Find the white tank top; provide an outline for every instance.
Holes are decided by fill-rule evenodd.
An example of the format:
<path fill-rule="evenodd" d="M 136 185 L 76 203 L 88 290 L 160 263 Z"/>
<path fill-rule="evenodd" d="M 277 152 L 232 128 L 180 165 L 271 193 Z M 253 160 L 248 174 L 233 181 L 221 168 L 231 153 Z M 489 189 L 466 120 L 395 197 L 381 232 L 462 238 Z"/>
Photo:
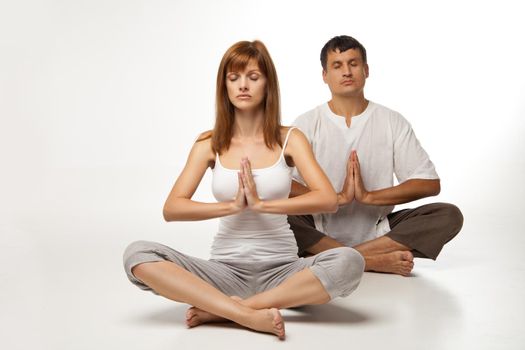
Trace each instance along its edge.
<path fill-rule="evenodd" d="M 287 215 L 279 214 L 258 213 L 245 208 L 241 213 L 220 218 L 219 228 L 211 248 L 211 258 L 221 260 L 251 260 L 292 259 L 297 258 L 297 246 L 296 241 L 287 221 Z M 260 200 L 268 200 L 288 198 L 291 189 L 292 173 L 293 169 L 286 164 L 284 153 L 292 127 L 290 128 L 286 136 L 279 159 L 271 166 L 264 168 L 252 169 L 252 172 Z M 215 165 L 213 169 L 212 192 L 218 202 L 234 200 L 238 190 L 238 170 L 223 167 L 217 153 Z"/>

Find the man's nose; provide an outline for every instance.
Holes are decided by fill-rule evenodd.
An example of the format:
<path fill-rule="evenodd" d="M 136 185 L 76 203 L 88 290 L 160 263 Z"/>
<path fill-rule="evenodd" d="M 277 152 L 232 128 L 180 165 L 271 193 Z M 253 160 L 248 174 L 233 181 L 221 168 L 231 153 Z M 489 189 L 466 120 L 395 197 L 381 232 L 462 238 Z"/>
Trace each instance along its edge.
<path fill-rule="evenodd" d="M 350 67 L 346 65 L 342 65 L 344 66 L 342 68 L 343 76 L 350 76 L 352 75 Z"/>

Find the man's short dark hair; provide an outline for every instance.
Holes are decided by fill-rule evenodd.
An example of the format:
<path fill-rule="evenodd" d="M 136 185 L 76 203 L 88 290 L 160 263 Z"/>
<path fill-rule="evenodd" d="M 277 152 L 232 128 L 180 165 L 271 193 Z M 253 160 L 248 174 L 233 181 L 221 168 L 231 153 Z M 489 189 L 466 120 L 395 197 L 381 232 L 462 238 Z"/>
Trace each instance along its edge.
<path fill-rule="evenodd" d="M 344 35 L 334 37 L 327 42 L 322 49 L 320 57 L 323 70 L 327 71 L 327 57 L 329 52 L 339 50 L 339 52 L 343 52 L 349 49 L 355 49 L 360 51 L 363 61 L 366 65 L 367 61 L 366 50 L 362 44 L 352 37 Z"/>

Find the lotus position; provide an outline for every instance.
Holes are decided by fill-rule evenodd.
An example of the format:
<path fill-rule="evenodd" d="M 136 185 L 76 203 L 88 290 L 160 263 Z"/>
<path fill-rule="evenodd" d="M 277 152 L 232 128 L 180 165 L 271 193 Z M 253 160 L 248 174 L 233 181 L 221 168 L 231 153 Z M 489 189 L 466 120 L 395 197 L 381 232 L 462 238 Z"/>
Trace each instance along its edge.
<path fill-rule="evenodd" d="M 354 248 L 338 247 L 308 258 L 299 258 L 296 241 L 287 220 L 287 216 L 336 211 L 337 196 L 329 180 L 315 160 L 309 143 L 299 129 L 280 126 L 279 90 L 275 67 L 265 46 L 259 41 L 235 43 L 224 55 L 218 69 L 216 97 L 216 119 L 214 129 L 201 134 L 194 143 L 185 166 L 175 183 L 166 201 L 163 214 L 166 221 L 220 219 L 218 230 L 211 248 L 211 259 L 205 260 L 189 256 L 159 243 L 140 241 L 130 244 L 124 253 L 124 267 L 131 282 L 142 289 L 149 290 L 175 301 L 193 305 L 186 314 L 188 326 L 193 327 L 206 322 L 229 320 L 252 330 L 274 334 L 282 340 L 285 336 L 285 324 L 278 309 L 307 305 L 324 304 L 334 298 L 348 296 L 358 285 L 364 269 L 364 259 Z M 217 203 L 195 202 L 192 197 L 208 167 L 213 170 L 212 191 Z M 307 193 L 289 199 L 293 167 L 301 173 L 309 189 Z"/>

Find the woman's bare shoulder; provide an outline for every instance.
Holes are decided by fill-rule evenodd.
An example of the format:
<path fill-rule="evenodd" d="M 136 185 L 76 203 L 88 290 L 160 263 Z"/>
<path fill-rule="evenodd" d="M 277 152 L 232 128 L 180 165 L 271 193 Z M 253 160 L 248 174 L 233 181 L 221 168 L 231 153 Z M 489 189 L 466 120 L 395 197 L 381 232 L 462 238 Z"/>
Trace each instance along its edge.
<path fill-rule="evenodd" d="M 205 140 L 209 140 L 209 141 L 211 145 L 211 142 L 212 130 L 208 130 L 199 134 L 199 135 L 196 140 L 196 142 L 204 141 Z"/>
<path fill-rule="evenodd" d="M 300 139 L 302 142 L 305 137 L 305 136 L 302 131 L 298 128 L 294 126 L 282 126 L 281 129 L 281 134 L 283 142 L 288 134 L 289 132 L 289 136 L 288 143 L 293 142 L 297 142 L 297 139 Z M 292 130 L 290 132 L 290 129 L 294 129 Z M 292 141 L 292 140 L 296 140 L 296 141 Z"/>
<path fill-rule="evenodd" d="M 198 153 L 202 157 L 204 157 L 212 161 L 215 159 L 215 153 L 212 148 L 212 130 L 208 130 L 199 134 L 194 143 L 192 151 Z"/>

